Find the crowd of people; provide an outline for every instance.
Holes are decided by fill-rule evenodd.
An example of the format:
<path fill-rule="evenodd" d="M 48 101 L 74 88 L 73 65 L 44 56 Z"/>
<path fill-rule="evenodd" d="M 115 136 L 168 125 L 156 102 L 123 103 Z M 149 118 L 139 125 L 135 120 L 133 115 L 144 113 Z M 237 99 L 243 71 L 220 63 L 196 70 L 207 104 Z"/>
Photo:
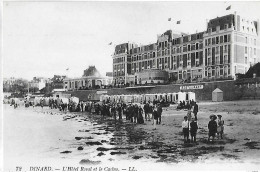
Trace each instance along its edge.
<path fill-rule="evenodd" d="M 108 101 L 97 102 L 93 102 L 89 101 L 87 102 L 79 101 L 78 103 L 70 100 L 68 102 L 63 102 L 60 98 L 56 99 L 49 99 L 49 108 L 54 109 L 59 109 L 60 111 L 81 112 L 88 112 L 91 114 L 97 114 L 103 117 L 107 116 L 112 118 L 116 121 L 119 120 L 123 120 L 123 115 L 126 120 L 132 123 L 141 124 L 145 123 L 145 121 L 151 121 L 154 126 L 154 129 L 156 129 L 156 125 L 162 124 L 161 123 L 162 114 L 163 110 L 161 101 L 145 102 L 145 105 L 129 103 L 128 104 L 121 102 L 117 103 Z M 184 143 L 188 143 L 191 142 L 196 143 L 196 138 L 198 127 L 198 119 L 197 115 L 199 110 L 198 105 L 195 101 L 191 100 L 189 101 L 180 101 L 177 107 L 177 110 L 182 109 L 187 109 L 187 113 L 182 123 L 182 127 L 184 139 Z M 216 134 L 219 139 L 223 139 L 224 125 L 224 121 L 221 115 L 210 115 L 210 120 L 208 124 L 208 141 L 214 141 Z M 12 100 L 10 104 L 17 108 L 17 103 Z M 25 107 L 31 106 L 29 101 L 25 100 Z M 43 108 L 44 104 L 42 100 L 41 100 L 39 105 Z"/>

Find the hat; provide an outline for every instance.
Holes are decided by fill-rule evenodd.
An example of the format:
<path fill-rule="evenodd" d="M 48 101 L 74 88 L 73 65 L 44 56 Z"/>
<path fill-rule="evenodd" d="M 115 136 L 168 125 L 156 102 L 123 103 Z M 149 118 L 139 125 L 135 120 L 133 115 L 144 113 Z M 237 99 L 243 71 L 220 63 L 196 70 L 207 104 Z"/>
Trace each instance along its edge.
<path fill-rule="evenodd" d="M 184 116 L 184 119 L 189 118 L 186 116 Z"/>
<path fill-rule="evenodd" d="M 215 116 L 217 115 L 212 114 L 211 116 L 210 114 L 210 120 L 212 117 L 214 121 L 217 117 Z"/>
<path fill-rule="evenodd" d="M 217 115 L 217 117 L 221 118 L 223 116 L 221 115 Z"/>

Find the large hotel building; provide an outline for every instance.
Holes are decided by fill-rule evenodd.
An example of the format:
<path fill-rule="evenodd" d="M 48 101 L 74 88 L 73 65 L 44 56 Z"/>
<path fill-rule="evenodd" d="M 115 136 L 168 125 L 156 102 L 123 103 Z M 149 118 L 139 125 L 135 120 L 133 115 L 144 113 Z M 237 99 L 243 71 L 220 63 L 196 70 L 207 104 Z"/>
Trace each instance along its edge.
<path fill-rule="evenodd" d="M 174 33 L 170 30 L 157 37 L 157 42 L 152 44 L 141 46 L 137 46 L 136 44 L 128 43 L 117 45 L 113 56 L 113 82 L 116 84 L 128 84 L 133 85 L 151 83 L 162 83 L 171 81 L 180 82 L 192 82 L 227 79 L 234 79 L 237 73 L 244 74 L 251 66 L 260 61 L 260 52 L 259 21 L 251 21 L 240 16 L 236 14 L 237 13 L 215 18 L 208 21 L 206 31 L 191 34 L 179 33 Z"/>

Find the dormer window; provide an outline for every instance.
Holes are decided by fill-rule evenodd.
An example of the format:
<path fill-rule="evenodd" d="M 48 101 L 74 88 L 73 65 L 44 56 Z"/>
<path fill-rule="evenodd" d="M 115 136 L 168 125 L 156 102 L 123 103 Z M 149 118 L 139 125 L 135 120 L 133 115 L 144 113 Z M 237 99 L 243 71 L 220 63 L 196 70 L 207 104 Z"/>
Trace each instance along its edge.
<path fill-rule="evenodd" d="M 225 30 L 229 29 L 228 28 L 228 24 L 225 24 L 224 27 Z"/>
<path fill-rule="evenodd" d="M 208 28 L 208 33 L 211 33 L 212 32 L 212 28 Z"/>

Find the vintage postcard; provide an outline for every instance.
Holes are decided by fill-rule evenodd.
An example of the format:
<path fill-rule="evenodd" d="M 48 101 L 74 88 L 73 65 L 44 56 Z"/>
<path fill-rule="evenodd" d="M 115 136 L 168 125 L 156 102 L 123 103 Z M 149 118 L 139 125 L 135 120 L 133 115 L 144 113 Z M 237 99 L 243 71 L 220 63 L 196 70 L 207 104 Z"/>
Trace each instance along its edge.
<path fill-rule="evenodd" d="M 120 171 L 176 171 L 213 170 L 258 172 L 260 168 L 260 74 L 260 1 L 75 1 L 3 0 L 2 5 L 2 38 L 1 115 L 1 153 L 2 162 L 0 171 L 9 172 L 62 171 L 87 171 L 91 172 Z"/>

